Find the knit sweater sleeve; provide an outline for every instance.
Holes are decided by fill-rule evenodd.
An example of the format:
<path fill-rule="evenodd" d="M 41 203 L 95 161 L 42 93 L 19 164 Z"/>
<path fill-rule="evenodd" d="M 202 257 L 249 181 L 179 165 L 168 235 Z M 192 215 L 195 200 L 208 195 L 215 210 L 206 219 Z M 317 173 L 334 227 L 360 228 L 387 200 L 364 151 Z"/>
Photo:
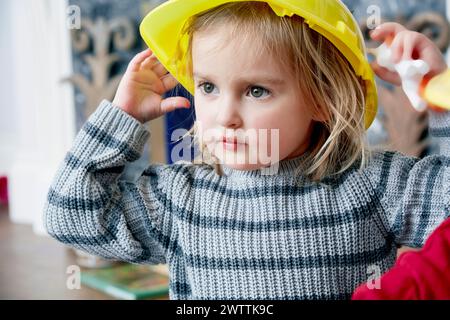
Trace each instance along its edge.
<path fill-rule="evenodd" d="M 382 217 L 387 233 L 399 245 L 406 245 L 412 247 L 422 247 L 427 238 L 450 214 L 450 112 L 444 113 L 430 112 L 430 134 L 439 140 L 441 147 L 440 154 L 431 156 L 421 159 L 408 157 L 392 152 L 380 152 L 374 153 L 367 172 L 373 188 L 381 203 L 384 210 Z"/>
<path fill-rule="evenodd" d="M 119 178 L 124 169 L 125 165 L 138 159 L 150 134 L 142 124 L 121 110 L 105 100 L 88 120 L 79 133 L 72 148 L 67 154 L 56 175 L 49 191 L 44 211 L 44 223 L 49 234 L 61 242 L 73 247 L 101 257 L 137 263 L 147 263 L 152 264 L 165 263 L 167 251 L 173 240 L 172 216 L 166 208 L 161 196 L 170 193 L 171 184 L 174 179 L 170 174 L 170 165 L 151 165 L 135 183 L 121 181 Z"/>

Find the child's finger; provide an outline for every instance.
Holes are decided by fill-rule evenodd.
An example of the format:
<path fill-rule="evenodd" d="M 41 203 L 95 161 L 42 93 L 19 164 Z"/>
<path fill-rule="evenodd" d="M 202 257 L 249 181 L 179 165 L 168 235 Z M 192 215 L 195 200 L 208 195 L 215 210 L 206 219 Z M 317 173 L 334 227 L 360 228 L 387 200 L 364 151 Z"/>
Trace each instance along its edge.
<path fill-rule="evenodd" d="M 393 22 L 389 22 L 380 25 L 374 30 L 370 33 L 370 35 L 372 39 L 380 42 L 384 42 L 388 37 L 394 36 L 398 33 L 406 30 L 406 28 L 400 24 L 398 23 Z"/>
<path fill-rule="evenodd" d="M 160 63 L 157 63 L 153 68 L 153 70 L 158 77 L 161 78 L 168 74 L 169 73 L 165 67 Z"/>
<path fill-rule="evenodd" d="M 141 63 L 140 67 L 141 69 L 152 70 L 154 66 L 158 63 L 156 56 L 152 55 L 148 57 Z"/>
<path fill-rule="evenodd" d="M 178 82 L 171 74 L 167 74 L 161 78 L 161 80 L 164 86 L 166 92 L 174 88 L 178 83 Z"/>
<path fill-rule="evenodd" d="M 417 36 L 416 38 L 413 34 L 409 34 L 409 35 L 405 37 L 403 45 L 403 55 L 401 59 L 405 60 L 409 60 L 413 59 L 413 55 L 414 49 L 415 51 Z"/>
<path fill-rule="evenodd" d="M 139 78 L 136 80 L 139 81 L 143 87 L 147 89 L 155 92 L 159 94 L 162 94 L 166 92 L 164 85 L 160 79 L 156 76 L 154 72 L 148 71 L 144 71 L 146 72 L 141 72 Z"/>
<path fill-rule="evenodd" d="M 189 107 L 190 109 L 190 102 L 188 99 L 181 97 L 172 97 L 162 100 L 161 105 L 161 110 L 162 114 L 171 112 L 177 109 L 184 108 L 188 109 Z"/>
<path fill-rule="evenodd" d="M 152 55 L 152 51 L 149 49 L 147 49 L 143 51 L 134 56 L 134 57 L 129 64 L 128 69 L 128 71 L 138 71 L 141 65 L 148 57 Z"/>
<path fill-rule="evenodd" d="M 442 58 L 442 56 L 440 52 L 431 47 L 430 47 L 423 49 L 420 53 L 420 59 L 421 59 L 428 63 L 431 67 L 430 71 L 428 75 L 428 76 L 433 77 L 443 72 L 448 69 L 448 66 Z"/>
<path fill-rule="evenodd" d="M 372 62 L 371 65 L 372 68 L 378 77 L 385 81 L 389 82 L 395 85 L 401 85 L 401 81 L 400 77 L 396 72 L 392 72 L 386 68 L 382 67 L 376 62 Z"/>
<path fill-rule="evenodd" d="M 441 73 L 448 69 L 448 66 L 445 61 L 440 50 L 436 47 L 432 41 L 424 35 L 418 34 L 416 41 L 415 39 L 416 44 L 414 50 L 414 54 L 418 54 L 415 58 L 423 60 L 430 65 L 430 69 L 429 76 L 432 77 Z"/>
<path fill-rule="evenodd" d="M 423 42 L 421 38 L 425 36 L 415 32 L 410 32 L 404 37 L 403 44 L 403 52 L 402 59 L 405 60 L 410 60 L 415 58 L 413 54 L 417 51 L 420 57 L 422 49 L 420 43 Z"/>
<path fill-rule="evenodd" d="M 153 54 L 152 56 L 148 57 L 141 65 L 141 69 L 150 70 L 152 71 L 160 78 L 167 74 L 168 72 L 167 70 Z"/>
<path fill-rule="evenodd" d="M 392 54 L 392 59 L 394 63 L 399 63 L 402 58 L 404 54 L 405 45 L 407 41 L 406 37 L 408 33 L 406 32 L 399 32 L 395 37 L 393 41 L 391 46 Z"/>

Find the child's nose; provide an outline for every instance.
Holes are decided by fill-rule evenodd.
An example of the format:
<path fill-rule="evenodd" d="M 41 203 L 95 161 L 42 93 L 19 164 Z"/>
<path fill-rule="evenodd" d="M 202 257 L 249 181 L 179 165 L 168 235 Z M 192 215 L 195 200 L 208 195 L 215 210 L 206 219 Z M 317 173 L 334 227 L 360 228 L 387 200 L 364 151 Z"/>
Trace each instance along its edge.
<path fill-rule="evenodd" d="M 229 98 L 225 98 L 219 103 L 217 111 L 216 122 L 223 127 L 228 128 L 238 128 L 242 126 L 242 120 L 239 110 L 240 112 L 239 102 L 233 99 Z"/>

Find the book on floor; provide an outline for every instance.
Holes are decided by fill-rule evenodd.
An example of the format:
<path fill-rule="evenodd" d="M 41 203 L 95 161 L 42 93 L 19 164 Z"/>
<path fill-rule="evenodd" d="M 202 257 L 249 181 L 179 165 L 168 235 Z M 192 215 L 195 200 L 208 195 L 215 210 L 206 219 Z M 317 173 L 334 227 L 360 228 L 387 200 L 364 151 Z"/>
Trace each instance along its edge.
<path fill-rule="evenodd" d="M 153 268 L 152 266 L 144 265 L 120 264 L 121 265 L 98 269 L 83 269 L 81 273 L 81 284 L 101 291 L 116 298 L 128 300 L 136 300 L 162 297 L 168 294 L 169 288 L 169 277 L 161 271 L 161 267 Z"/>

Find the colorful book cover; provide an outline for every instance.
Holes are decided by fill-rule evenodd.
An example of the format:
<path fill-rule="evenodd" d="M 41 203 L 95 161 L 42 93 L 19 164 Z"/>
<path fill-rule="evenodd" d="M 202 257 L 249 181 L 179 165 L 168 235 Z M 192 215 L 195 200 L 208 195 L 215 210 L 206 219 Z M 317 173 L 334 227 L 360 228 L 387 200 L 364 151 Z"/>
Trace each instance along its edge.
<path fill-rule="evenodd" d="M 168 294 L 169 288 L 169 281 L 168 276 L 149 266 L 143 265 L 121 264 L 122 265 L 99 269 L 86 269 L 81 271 L 81 284 L 101 291 L 116 298 L 128 300 L 137 300 L 158 297 L 162 297 Z"/>

